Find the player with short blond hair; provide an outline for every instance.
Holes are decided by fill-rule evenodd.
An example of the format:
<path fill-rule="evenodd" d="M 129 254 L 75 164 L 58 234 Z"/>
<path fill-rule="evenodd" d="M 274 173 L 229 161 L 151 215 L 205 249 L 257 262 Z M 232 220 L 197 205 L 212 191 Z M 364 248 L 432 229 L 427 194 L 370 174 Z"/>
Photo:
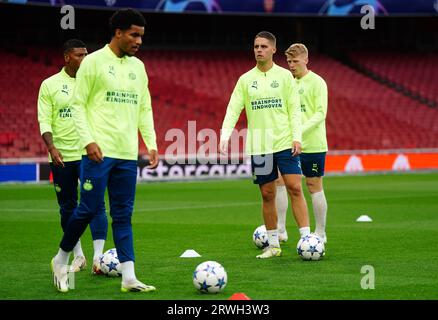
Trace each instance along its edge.
<path fill-rule="evenodd" d="M 328 100 L 327 85 L 323 78 L 307 68 L 308 60 L 308 49 L 303 43 L 293 43 L 285 52 L 288 65 L 295 79 L 297 85 L 300 98 L 302 125 L 302 143 L 301 166 L 305 179 L 308 191 L 310 192 L 315 219 L 315 232 L 325 243 L 327 242 L 326 229 L 327 203 L 323 187 L 323 181 L 326 153 L 328 150 L 325 122 L 328 106 Z M 286 220 L 286 215 L 288 203 L 284 182 L 280 179 L 277 182 L 277 192 L 276 201 L 278 212 L 278 221 L 279 237 L 280 241 L 287 241 Z"/>

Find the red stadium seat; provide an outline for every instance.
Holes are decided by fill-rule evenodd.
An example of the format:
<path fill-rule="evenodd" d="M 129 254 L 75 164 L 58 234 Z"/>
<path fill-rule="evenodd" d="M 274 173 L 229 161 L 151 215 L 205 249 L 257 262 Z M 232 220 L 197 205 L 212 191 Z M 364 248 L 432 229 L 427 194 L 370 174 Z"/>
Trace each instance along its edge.
<path fill-rule="evenodd" d="M 313 54 L 310 59 L 309 68 L 322 76 L 329 85 L 329 107 L 327 125 L 329 148 L 333 150 L 364 149 L 430 148 L 438 148 L 438 110 L 427 106 L 369 78 L 333 59 L 323 55 Z M 251 54 L 247 52 L 147 50 L 139 52 L 139 58 L 144 61 L 148 74 L 159 150 L 162 154 L 172 141 L 165 141 L 165 134 L 169 129 L 178 128 L 187 133 L 187 122 L 196 120 L 197 129 L 210 128 L 219 133 L 230 95 L 239 76 L 254 66 Z M 38 130 L 36 103 L 39 86 L 42 80 L 58 71 L 62 62 L 58 50 L 35 47 L 28 50 L 28 56 L 19 56 L 0 50 L 0 149 L 1 157 L 46 156 L 46 151 Z M 378 53 L 372 54 L 355 53 L 353 58 L 374 72 L 380 72 L 416 90 L 425 97 L 436 99 L 437 57 L 422 57 L 421 63 L 412 68 L 406 66 L 406 61 L 411 58 L 401 54 L 394 57 Z M 235 128 L 241 129 L 246 127 L 245 116 L 244 111 Z M 283 57 L 277 56 L 277 63 L 287 68 Z M 415 67 L 422 71 L 422 81 L 418 81 Z M 139 150 L 144 151 L 145 147 L 141 142 Z M 29 54 L 39 56 L 31 60 Z M 22 78 L 24 70 L 27 76 Z"/>

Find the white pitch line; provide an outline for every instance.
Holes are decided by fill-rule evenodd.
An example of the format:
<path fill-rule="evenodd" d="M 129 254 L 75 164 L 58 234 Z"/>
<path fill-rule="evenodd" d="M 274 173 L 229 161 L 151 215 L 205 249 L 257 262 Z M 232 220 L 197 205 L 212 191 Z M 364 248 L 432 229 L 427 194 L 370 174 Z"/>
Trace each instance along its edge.
<path fill-rule="evenodd" d="M 17 208 L 0 208 L 0 212 L 4 211 L 13 212 L 42 212 L 55 211 L 59 211 L 59 208 L 38 209 L 33 209 L 21 208 L 23 209 Z"/>
<path fill-rule="evenodd" d="M 256 204 L 260 204 L 260 202 L 247 202 L 243 203 L 241 202 L 239 203 L 224 203 L 220 204 L 202 205 L 187 206 L 169 207 L 163 207 L 139 209 L 134 209 L 135 212 L 140 212 L 159 211 L 180 210 L 198 209 L 219 208 L 226 207 L 247 206 L 251 206 Z"/>
<path fill-rule="evenodd" d="M 134 208 L 134 212 L 169 211 L 172 210 L 182 210 L 201 209 L 218 208 L 227 207 L 250 206 L 258 204 L 258 206 L 262 202 L 237 202 L 235 203 L 226 203 L 206 205 L 181 206 L 167 207 L 145 208 L 144 209 Z M 0 212 L 4 211 L 15 212 L 39 212 L 58 211 L 58 208 L 37 209 L 19 208 L 0 208 Z"/>

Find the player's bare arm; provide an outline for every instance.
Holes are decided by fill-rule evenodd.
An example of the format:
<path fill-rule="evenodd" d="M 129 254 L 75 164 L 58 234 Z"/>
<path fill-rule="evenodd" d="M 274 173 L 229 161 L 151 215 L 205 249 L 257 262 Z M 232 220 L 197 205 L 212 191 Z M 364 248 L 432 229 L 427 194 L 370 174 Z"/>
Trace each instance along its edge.
<path fill-rule="evenodd" d="M 53 138 L 52 133 L 48 132 L 44 132 L 46 133 L 43 133 L 42 137 L 46 145 L 47 149 L 50 154 L 52 161 L 55 166 L 60 166 L 64 167 L 63 158 L 63 157 L 61 153 L 55 146 L 53 142 Z"/>

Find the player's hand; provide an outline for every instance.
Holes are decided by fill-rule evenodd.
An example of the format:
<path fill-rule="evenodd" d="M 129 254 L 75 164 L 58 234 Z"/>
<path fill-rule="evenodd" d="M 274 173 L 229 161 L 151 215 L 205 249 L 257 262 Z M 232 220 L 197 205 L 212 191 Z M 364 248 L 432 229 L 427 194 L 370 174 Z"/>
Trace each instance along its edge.
<path fill-rule="evenodd" d="M 228 154 L 228 140 L 221 140 L 219 145 L 219 149 L 220 153 L 224 155 Z"/>
<path fill-rule="evenodd" d="M 300 153 L 301 155 L 301 143 L 297 141 L 293 141 L 292 150 L 292 156 L 294 157 L 299 155 Z"/>
<path fill-rule="evenodd" d="M 153 169 L 157 167 L 159 162 L 159 158 L 157 150 L 150 150 L 149 153 L 149 162 L 150 162 L 149 166 L 146 167 L 149 169 Z"/>
<path fill-rule="evenodd" d="M 57 148 L 53 146 L 54 147 L 49 148 L 49 152 L 52 160 L 52 163 L 56 166 L 66 167 L 65 166 L 63 162 L 63 157 L 61 153 Z"/>
<path fill-rule="evenodd" d="M 101 149 L 94 141 L 86 146 L 87 155 L 90 160 L 95 162 L 99 163 L 103 161 L 103 155 Z"/>

